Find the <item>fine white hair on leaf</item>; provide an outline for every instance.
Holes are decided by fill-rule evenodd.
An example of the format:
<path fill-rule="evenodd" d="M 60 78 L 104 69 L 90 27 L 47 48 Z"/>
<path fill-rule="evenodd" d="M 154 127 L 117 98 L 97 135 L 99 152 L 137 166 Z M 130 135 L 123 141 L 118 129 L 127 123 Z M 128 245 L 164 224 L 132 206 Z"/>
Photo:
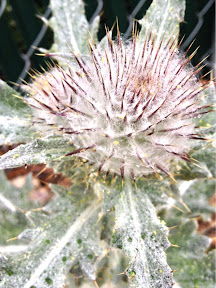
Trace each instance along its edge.
<path fill-rule="evenodd" d="M 108 171 L 124 176 L 138 177 L 151 173 L 162 173 L 172 177 L 170 173 L 170 162 L 182 159 L 186 161 L 191 161 L 188 152 L 193 144 L 192 139 L 204 139 L 203 136 L 195 133 L 193 118 L 208 112 L 210 105 L 200 106 L 198 94 L 209 85 L 203 86 L 195 75 L 203 68 L 198 65 L 193 69 L 189 62 L 195 53 L 187 57 L 180 54 L 174 42 L 170 40 L 165 43 L 162 39 L 159 44 L 150 32 L 142 45 L 137 40 L 137 35 L 133 36 L 131 40 L 124 44 L 119 34 L 116 41 L 111 40 L 109 31 L 107 37 L 108 47 L 105 49 L 89 41 L 90 58 L 71 54 L 76 62 L 72 61 L 71 67 L 65 70 L 56 64 L 47 73 L 33 76 L 34 80 L 29 86 L 30 97 L 25 100 L 35 109 L 35 116 L 39 122 L 48 124 L 51 130 L 53 125 L 59 129 L 65 137 L 74 143 L 76 149 L 66 156 L 79 156 L 93 163 L 99 173 L 103 171 Z"/>

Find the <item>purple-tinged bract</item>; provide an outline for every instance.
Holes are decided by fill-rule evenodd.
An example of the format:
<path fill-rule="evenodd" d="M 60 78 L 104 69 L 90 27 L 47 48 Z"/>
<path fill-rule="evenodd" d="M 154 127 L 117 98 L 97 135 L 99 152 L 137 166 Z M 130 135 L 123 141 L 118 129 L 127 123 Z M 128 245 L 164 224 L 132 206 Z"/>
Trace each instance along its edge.
<path fill-rule="evenodd" d="M 71 68 L 64 70 L 57 65 L 48 72 L 35 78 L 34 82 L 29 86 L 31 97 L 27 100 L 36 110 L 35 117 L 50 125 L 54 125 L 63 132 L 63 136 L 73 142 L 76 148 L 74 152 L 68 154 L 82 157 L 94 164 L 98 171 L 114 172 L 123 176 L 130 175 L 134 178 L 151 173 L 161 172 L 171 176 L 169 170 L 170 163 L 179 159 L 190 161 L 188 154 L 193 137 L 199 139 L 198 135 L 194 133 L 193 118 L 207 112 L 208 106 L 200 107 L 198 97 L 200 92 L 204 89 L 195 76 L 203 67 L 192 68 L 189 63 L 193 55 L 187 58 L 179 53 L 174 41 L 156 43 L 155 38 L 150 34 L 142 45 L 137 41 L 136 35 L 129 43 L 124 44 L 119 36 L 116 42 L 111 40 L 107 33 L 108 43 L 107 49 L 103 49 L 94 44 L 89 44 L 91 57 L 83 57 L 75 54 L 76 65 L 72 64 Z"/>

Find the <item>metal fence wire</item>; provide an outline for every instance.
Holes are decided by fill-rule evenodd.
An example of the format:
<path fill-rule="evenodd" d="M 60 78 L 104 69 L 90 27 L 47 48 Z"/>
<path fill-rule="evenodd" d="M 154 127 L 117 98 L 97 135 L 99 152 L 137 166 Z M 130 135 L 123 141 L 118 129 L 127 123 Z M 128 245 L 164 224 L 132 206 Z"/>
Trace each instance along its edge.
<path fill-rule="evenodd" d="M 1 0 L 0 9 L 0 33 L 1 37 L 0 54 L 0 77 L 7 81 L 13 81 L 18 83 L 27 78 L 27 73 L 31 68 L 40 69 L 40 65 L 44 65 L 41 57 L 35 57 L 36 47 L 44 47 L 48 49 L 51 45 L 53 40 L 53 34 L 46 23 L 51 16 L 51 12 L 48 0 Z M 184 51 L 192 41 L 196 38 L 195 46 L 201 46 L 198 53 L 193 60 L 195 65 L 209 54 L 209 56 L 205 61 L 206 67 L 202 73 L 213 69 L 215 72 L 215 33 L 214 29 L 215 25 L 215 0 L 209 0 L 197 1 L 195 0 L 186 0 L 186 8 L 185 21 L 181 25 L 180 37 L 185 34 L 185 39 L 181 47 Z M 97 15 L 101 16 L 100 28 L 98 34 L 100 40 L 105 34 L 105 25 L 111 28 L 114 22 L 118 19 L 120 30 L 126 40 L 129 36 L 130 37 L 133 25 L 133 19 L 141 19 L 153 0 L 84 0 L 87 19 L 91 23 Z M 44 20 L 40 22 L 39 17 Z M 35 16 L 40 14 L 40 17 Z"/>

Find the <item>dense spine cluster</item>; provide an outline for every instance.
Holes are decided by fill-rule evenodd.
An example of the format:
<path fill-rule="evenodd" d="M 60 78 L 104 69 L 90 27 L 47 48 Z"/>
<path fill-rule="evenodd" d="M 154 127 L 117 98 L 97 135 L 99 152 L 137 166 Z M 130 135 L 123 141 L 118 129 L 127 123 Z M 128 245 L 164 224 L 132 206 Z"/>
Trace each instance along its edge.
<path fill-rule="evenodd" d="M 27 100 L 36 110 L 38 121 L 46 122 L 50 126 L 55 125 L 77 148 L 67 156 L 74 155 L 82 157 L 94 164 L 99 173 L 103 171 L 117 173 L 123 178 L 129 175 L 133 178 L 152 173 L 164 173 L 172 177 L 169 171 L 170 163 L 174 160 L 182 159 L 190 162 L 190 158 L 187 153 L 191 145 L 191 139 L 199 139 L 203 138 L 194 133 L 193 118 L 208 112 L 209 106 L 200 106 L 198 95 L 204 88 L 196 78 L 196 74 L 203 68 L 199 64 L 194 69 L 188 64 L 195 53 L 186 58 L 187 51 L 184 56 L 180 54 L 175 40 L 170 39 L 166 43 L 162 40 L 158 43 L 156 38 L 150 32 L 141 46 L 136 35 L 127 43 L 123 43 L 119 34 L 117 41 L 113 41 L 107 32 L 108 47 L 104 50 L 93 42 L 89 44 L 90 54 L 89 58 L 76 55 L 72 53 L 77 65 L 71 64 L 71 68 L 65 70 L 57 65 L 48 72 L 35 78 L 34 82 L 29 86 L 31 98 Z"/>

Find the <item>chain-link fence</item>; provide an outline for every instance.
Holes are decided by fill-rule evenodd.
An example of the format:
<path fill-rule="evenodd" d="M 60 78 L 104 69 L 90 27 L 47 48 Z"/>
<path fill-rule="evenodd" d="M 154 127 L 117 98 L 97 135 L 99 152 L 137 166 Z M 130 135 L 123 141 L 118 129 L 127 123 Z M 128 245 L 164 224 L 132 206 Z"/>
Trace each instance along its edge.
<path fill-rule="evenodd" d="M 0 54 L 0 75 L 4 80 L 9 81 L 19 82 L 27 77 L 27 73 L 31 68 L 40 69 L 39 65 L 44 65 L 44 59 L 35 55 L 36 47 L 43 47 L 48 48 L 52 45 L 53 37 L 52 32 L 47 25 L 48 20 L 51 16 L 51 12 L 49 6 L 49 0 L 1 0 L 0 11 L 0 33 L 1 37 Z M 196 64 L 204 58 L 209 55 L 205 62 L 206 66 L 202 73 L 204 74 L 208 71 L 215 68 L 215 33 L 214 29 L 215 23 L 215 0 L 205 0 L 201 1 L 193 0 L 186 0 L 186 8 L 185 20 L 181 25 L 180 38 L 185 34 L 185 39 L 182 45 L 182 49 L 186 49 L 189 44 L 195 39 L 194 50 L 198 45 L 200 48 L 192 63 Z M 86 17 L 90 23 L 99 13 L 101 17 L 100 28 L 98 33 L 99 39 L 103 37 L 105 33 L 105 25 L 111 28 L 114 22 L 118 19 L 120 30 L 125 39 L 130 37 L 133 24 L 133 19 L 141 19 L 153 0 L 85 0 Z"/>

